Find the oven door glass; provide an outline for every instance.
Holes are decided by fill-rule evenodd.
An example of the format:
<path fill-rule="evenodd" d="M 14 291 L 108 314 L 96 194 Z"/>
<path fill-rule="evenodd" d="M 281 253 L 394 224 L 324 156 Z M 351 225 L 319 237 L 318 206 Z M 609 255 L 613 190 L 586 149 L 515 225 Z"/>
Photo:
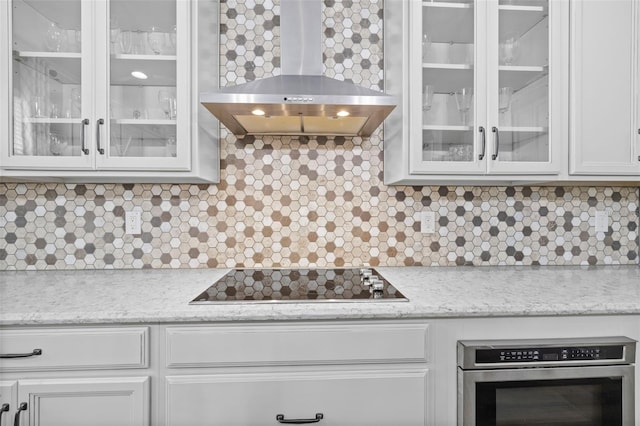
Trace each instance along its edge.
<path fill-rule="evenodd" d="M 607 377 L 603 378 L 502 382 L 490 382 L 476 383 L 476 425 L 513 426 L 520 425 L 577 426 L 622 425 L 622 377 Z"/>
<path fill-rule="evenodd" d="M 524 368 L 485 370 L 459 370 L 459 379 L 462 392 L 459 391 L 458 424 L 464 426 L 533 426 L 537 425 L 554 426 L 618 426 L 634 424 L 634 365 L 601 365 L 599 366 L 580 366 L 545 368 Z"/>

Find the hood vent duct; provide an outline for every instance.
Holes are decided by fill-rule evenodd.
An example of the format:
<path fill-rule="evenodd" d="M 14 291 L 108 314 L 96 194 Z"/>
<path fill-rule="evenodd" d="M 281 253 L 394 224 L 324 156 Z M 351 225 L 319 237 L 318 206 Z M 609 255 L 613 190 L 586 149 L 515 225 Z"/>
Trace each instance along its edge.
<path fill-rule="evenodd" d="M 322 0 L 281 0 L 280 30 L 282 75 L 224 88 L 200 95 L 200 102 L 236 136 L 253 135 L 361 136 L 368 137 L 376 130 L 397 104 L 396 98 L 380 92 L 322 76 Z"/>

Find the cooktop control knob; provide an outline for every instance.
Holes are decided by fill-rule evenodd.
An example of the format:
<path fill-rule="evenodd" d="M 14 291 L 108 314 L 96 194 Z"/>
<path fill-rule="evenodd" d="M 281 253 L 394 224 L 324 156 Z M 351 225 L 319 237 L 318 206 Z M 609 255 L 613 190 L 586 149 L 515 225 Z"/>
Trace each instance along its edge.
<path fill-rule="evenodd" d="M 361 268 L 359 271 L 361 277 L 370 277 L 373 275 L 373 271 L 371 269 L 365 268 Z"/>
<path fill-rule="evenodd" d="M 383 286 L 383 281 L 377 277 L 373 277 L 369 280 L 369 284 L 371 285 L 371 290 L 375 292 L 382 292 L 383 290 L 384 284 Z"/>
<path fill-rule="evenodd" d="M 371 269 L 363 268 L 361 269 L 360 270 L 360 274 L 361 284 L 364 286 L 369 286 L 370 284 L 370 280 L 373 276 L 373 272 Z"/>

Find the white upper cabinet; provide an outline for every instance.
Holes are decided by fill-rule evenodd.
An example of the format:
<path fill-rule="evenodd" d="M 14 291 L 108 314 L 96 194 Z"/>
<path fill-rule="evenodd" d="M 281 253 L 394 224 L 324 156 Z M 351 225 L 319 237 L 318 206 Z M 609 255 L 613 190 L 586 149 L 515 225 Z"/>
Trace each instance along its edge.
<path fill-rule="evenodd" d="M 570 5 L 572 18 L 571 37 L 572 58 L 571 75 L 571 122 L 570 173 L 574 175 L 620 175 L 635 176 L 636 182 L 640 177 L 640 62 L 640 3 L 636 0 L 572 0 Z"/>
<path fill-rule="evenodd" d="M 455 0 L 435 2 L 389 0 L 385 12 L 386 90 L 401 97 L 401 104 L 385 123 L 385 183 L 390 184 L 417 184 L 437 181 L 481 183 L 485 182 L 556 179 L 562 167 L 562 143 L 566 143 L 568 51 L 568 6 L 566 2 L 543 0 Z"/>
<path fill-rule="evenodd" d="M 36 178 L 44 175 L 65 180 L 100 181 L 218 181 L 219 160 L 217 134 L 199 132 L 198 124 L 198 69 L 203 61 L 198 50 L 198 29 L 201 18 L 212 20 L 216 25 L 201 25 L 207 31 L 217 27 L 218 11 L 217 0 L 207 0 L 195 3 L 176 0 L 48 0 L 13 0 L 1 4 L 0 27 L 7 29 L 0 37 L 2 58 L 0 65 L 2 100 L 0 119 L 3 125 L 1 162 L 4 176 Z M 218 68 L 218 58 L 209 58 L 208 67 Z M 209 34 L 209 44 L 217 44 L 217 34 Z M 217 122 L 205 123 L 217 131 Z"/>

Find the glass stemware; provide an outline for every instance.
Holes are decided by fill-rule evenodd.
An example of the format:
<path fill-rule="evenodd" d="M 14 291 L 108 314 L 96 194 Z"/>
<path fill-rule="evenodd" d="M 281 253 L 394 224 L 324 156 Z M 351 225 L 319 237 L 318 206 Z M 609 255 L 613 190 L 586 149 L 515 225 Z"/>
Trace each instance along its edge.
<path fill-rule="evenodd" d="M 423 62 L 427 62 L 427 56 L 429 52 L 431 45 L 431 40 L 428 34 L 423 34 L 422 41 L 422 60 Z"/>
<path fill-rule="evenodd" d="M 47 110 L 45 97 L 43 96 L 35 96 L 33 100 L 33 117 L 38 118 L 42 118 L 46 117 L 46 112 Z"/>
<path fill-rule="evenodd" d="M 48 25 L 45 40 L 45 47 L 48 51 L 55 52 L 59 52 L 64 50 L 66 39 L 66 35 L 60 27 L 55 23 L 52 22 Z"/>
<path fill-rule="evenodd" d="M 55 156 L 59 156 L 63 154 L 64 150 L 65 143 L 62 139 L 58 134 L 54 132 L 49 132 L 49 150 L 51 155 Z"/>
<path fill-rule="evenodd" d="M 455 93 L 457 107 L 462 116 L 462 124 L 466 126 L 467 124 L 467 113 L 471 107 L 473 96 L 473 92 L 472 88 L 462 88 Z"/>
<path fill-rule="evenodd" d="M 511 98 L 513 93 L 513 88 L 509 87 L 501 87 L 499 90 L 499 109 L 500 113 L 504 113 L 509 110 L 511 102 Z"/>
<path fill-rule="evenodd" d="M 176 140 L 175 136 L 171 135 L 166 138 L 166 156 L 169 157 L 176 157 L 177 155 L 177 149 Z"/>
<path fill-rule="evenodd" d="M 118 21 L 114 18 L 110 18 L 110 43 L 111 47 L 110 54 L 117 54 L 119 50 L 118 48 L 120 44 L 120 38 L 121 30 Z"/>
<path fill-rule="evenodd" d="M 132 31 L 132 42 L 131 53 L 133 54 L 142 55 L 147 53 L 146 50 L 148 43 L 148 33 L 141 31 Z"/>
<path fill-rule="evenodd" d="M 434 86 L 428 84 L 424 86 L 422 110 L 426 112 L 430 110 L 433 104 Z"/>
<path fill-rule="evenodd" d="M 154 54 L 159 55 L 164 53 L 166 47 L 165 44 L 165 38 L 166 34 L 158 27 L 151 27 L 150 31 L 148 35 L 148 42 L 149 46 Z"/>
<path fill-rule="evenodd" d="M 499 54 L 501 63 L 508 66 L 512 64 L 516 59 L 518 55 L 519 51 L 519 46 L 518 39 L 516 35 L 508 35 L 503 42 L 500 43 L 499 48 Z"/>
<path fill-rule="evenodd" d="M 131 53 L 133 38 L 133 32 L 131 31 L 122 31 L 119 35 L 119 41 L 121 52 L 124 54 L 129 54 Z"/>
<path fill-rule="evenodd" d="M 81 30 L 70 29 L 65 31 L 66 40 L 65 41 L 67 45 L 70 52 L 74 52 L 78 53 L 81 52 Z"/>
<path fill-rule="evenodd" d="M 70 118 L 77 118 L 81 116 L 81 91 L 79 87 L 75 87 L 71 89 L 70 96 Z"/>
<path fill-rule="evenodd" d="M 174 25 L 171 30 L 169 34 L 169 45 L 171 49 L 171 53 L 175 54 L 176 52 L 176 44 L 177 36 L 176 25 Z"/>
<path fill-rule="evenodd" d="M 172 120 L 176 119 L 176 98 L 170 90 L 161 89 L 158 93 L 158 101 L 160 106 L 164 113 L 166 118 Z"/>

